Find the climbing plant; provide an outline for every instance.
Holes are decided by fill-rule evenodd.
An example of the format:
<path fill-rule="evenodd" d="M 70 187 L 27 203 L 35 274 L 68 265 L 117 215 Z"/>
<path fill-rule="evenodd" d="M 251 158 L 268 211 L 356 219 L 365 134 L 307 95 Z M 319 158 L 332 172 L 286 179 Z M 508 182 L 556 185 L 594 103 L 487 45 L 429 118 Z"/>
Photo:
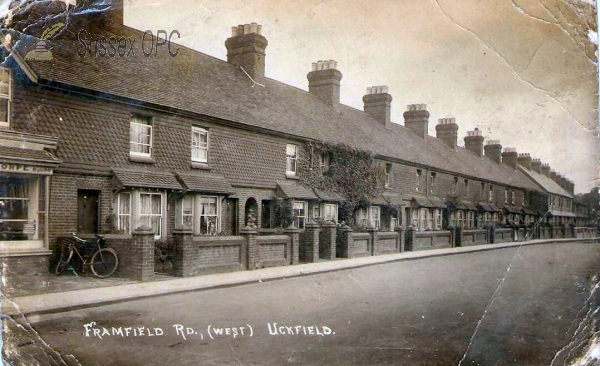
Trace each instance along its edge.
<path fill-rule="evenodd" d="M 340 209 L 339 222 L 343 221 L 347 224 L 352 226 L 354 222 L 354 213 L 357 208 L 368 206 L 371 199 L 380 195 L 384 190 L 385 172 L 384 167 L 380 166 L 375 160 L 372 152 L 339 143 L 317 142 L 310 142 L 306 145 L 307 153 L 301 154 L 298 163 L 299 176 L 303 185 L 313 188 L 336 193 L 344 198 Z M 321 166 L 322 162 L 327 165 L 324 170 Z"/>

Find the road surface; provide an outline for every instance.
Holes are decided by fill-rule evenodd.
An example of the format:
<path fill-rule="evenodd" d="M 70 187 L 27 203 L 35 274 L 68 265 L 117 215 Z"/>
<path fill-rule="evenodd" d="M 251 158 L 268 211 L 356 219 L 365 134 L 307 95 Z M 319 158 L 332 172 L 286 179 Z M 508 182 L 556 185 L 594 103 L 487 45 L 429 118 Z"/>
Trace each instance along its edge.
<path fill-rule="evenodd" d="M 28 335 L 17 336 L 12 321 L 5 319 L 5 324 L 10 325 L 19 347 L 13 348 L 28 365 L 35 357 L 41 364 L 94 365 L 481 365 L 559 365 L 565 358 L 574 357 L 569 351 L 583 348 L 592 313 L 599 301 L 590 295 L 598 269 L 600 244 L 565 244 L 538 245 L 392 263 L 330 273 L 220 289 L 164 296 L 39 317 Z"/>

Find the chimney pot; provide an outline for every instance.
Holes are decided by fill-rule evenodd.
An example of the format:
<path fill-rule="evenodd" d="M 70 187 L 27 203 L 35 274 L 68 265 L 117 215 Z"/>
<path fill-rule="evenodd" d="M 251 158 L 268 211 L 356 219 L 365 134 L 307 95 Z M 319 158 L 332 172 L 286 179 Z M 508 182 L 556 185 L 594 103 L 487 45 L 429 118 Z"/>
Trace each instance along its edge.
<path fill-rule="evenodd" d="M 513 168 L 513 169 L 517 169 L 518 153 L 517 153 L 515 148 L 507 147 L 508 148 L 504 148 L 504 152 L 502 152 L 502 163 L 503 163 Z"/>
<path fill-rule="evenodd" d="M 372 116 L 387 127 L 388 127 L 391 122 L 391 103 L 393 99 L 391 95 L 388 92 L 387 86 L 375 86 L 367 88 L 367 94 L 363 96 L 364 107 L 364 111 Z"/>
<path fill-rule="evenodd" d="M 342 78 L 342 73 L 337 70 L 337 62 L 333 60 L 326 60 L 328 61 L 319 60 L 316 64 L 316 69 L 314 62 L 312 68 L 313 70 L 307 74 L 307 76 L 309 83 L 309 93 L 319 97 L 326 103 L 332 106 L 335 110 L 339 110 L 340 98 L 340 82 Z"/>
<path fill-rule="evenodd" d="M 225 41 L 225 45 L 227 49 L 227 59 L 228 63 L 238 66 L 244 69 L 254 80 L 259 81 L 264 78 L 265 72 L 265 50 L 268 44 L 266 38 L 261 35 L 261 26 L 255 23 L 239 25 L 236 27 L 232 27 L 232 36 Z"/>
<path fill-rule="evenodd" d="M 458 133 L 458 126 L 455 122 L 455 118 L 443 118 L 438 120 L 438 124 L 436 126 L 436 137 L 441 140 L 445 142 L 448 146 L 454 149 L 457 145 Z"/>
<path fill-rule="evenodd" d="M 522 154 L 518 154 L 518 164 L 528 170 L 532 170 L 532 159 L 529 153 L 520 153 Z"/>
<path fill-rule="evenodd" d="M 477 127 L 472 131 L 467 131 L 467 135 L 464 139 L 465 144 L 465 148 L 470 151 L 477 155 L 478 157 L 482 157 L 483 155 L 484 138 L 481 132 Z"/>
<path fill-rule="evenodd" d="M 499 140 L 487 140 L 485 147 L 484 145 L 485 155 L 488 157 L 497 164 L 500 164 L 501 162 L 502 145 L 501 145 Z"/>
<path fill-rule="evenodd" d="M 411 104 L 407 106 L 407 111 L 403 115 L 405 121 L 404 125 L 412 130 L 420 137 L 424 139 L 428 134 L 428 121 L 430 114 L 426 109 L 426 104 Z"/>

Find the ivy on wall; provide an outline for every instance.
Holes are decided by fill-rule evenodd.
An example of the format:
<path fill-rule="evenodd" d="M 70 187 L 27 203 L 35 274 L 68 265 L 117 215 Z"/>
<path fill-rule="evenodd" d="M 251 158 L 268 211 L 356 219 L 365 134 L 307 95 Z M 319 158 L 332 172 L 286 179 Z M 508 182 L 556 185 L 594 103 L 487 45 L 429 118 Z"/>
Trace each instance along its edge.
<path fill-rule="evenodd" d="M 335 193 L 344 198 L 340 208 L 339 222 L 343 221 L 347 224 L 353 226 L 355 210 L 361 207 L 367 207 L 371 198 L 379 196 L 384 191 L 385 169 L 380 164 L 376 163 L 372 152 L 356 148 L 345 144 L 324 142 L 308 142 L 306 146 L 307 153 L 300 155 L 298 163 L 298 171 L 301 182 L 305 186 Z M 324 172 L 321 166 L 323 161 L 320 157 L 325 157 L 326 168 Z"/>

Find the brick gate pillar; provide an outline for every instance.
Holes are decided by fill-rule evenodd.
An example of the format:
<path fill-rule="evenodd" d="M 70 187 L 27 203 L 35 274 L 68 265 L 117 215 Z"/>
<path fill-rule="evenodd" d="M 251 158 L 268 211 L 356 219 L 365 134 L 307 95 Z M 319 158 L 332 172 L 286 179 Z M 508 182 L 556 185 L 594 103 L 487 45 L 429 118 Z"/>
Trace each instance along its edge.
<path fill-rule="evenodd" d="M 173 259 L 173 272 L 176 277 L 188 277 L 196 274 L 196 270 L 194 267 L 198 258 L 194 258 L 193 241 L 193 234 L 191 230 L 174 230 L 173 235 L 175 242 L 175 255 Z"/>
<path fill-rule="evenodd" d="M 249 270 L 253 269 L 257 269 L 257 265 L 259 260 L 260 260 L 259 255 L 260 257 L 259 249 L 256 240 L 257 232 L 253 227 L 247 226 L 240 230 L 240 235 L 246 239 L 247 245 L 247 269 Z"/>
<path fill-rule="evenodd" d="M 397 226 L 398 227 L 394 228 L 394 231 L 398 233 L 398 237 L 399 249 L 398 249 L 400 253 L 403 253 L 405 250 L 405 230 L 403 227 Z"/>
<path fill-rule="evenodd" d="M 304 242 L 302 243 L 304 256 L 305 257 L 301 258 L 304 262 L 313 263 L 318 262 L 319 258 L 319 237 L 320 229 L 318 224 L 314 221 L 310 221 L 305 224 L 305 233 Z"/>
<path fill-rule="evenodd" d="M 371 256 L 372 256 L 376 255 L 377 249 L 376 250 L 377 246 L 378 235 L 377 228 L 375 228 L 370 226 L 366 228 L 366 230 L 370 237 L 370 247 L 368 251 L 369 251 Z"/>
<path fill-rule="evenodd" d="M 414 227 L 411 226 L 410 225 L 406 231 L 405 242 L 405 250 L 408 251 L 412 251 L 414 250 L 415 238 L 415 231 Z"/>
<path fill-rule="evenodd" d="M 291 244 L 290 259 L 290 264 L 299 264 L 299 244 L 300 246 L 299 234 L 300 230 L 292 226 L 284 230 L 284 234 L 289 236 L 291 240 L 290 239 Z"/>
<path fill-rule="evenodd" d="M 149 226 L 140 226 L 132 232 L 133 246 L 131 253 L 132 257 L 131 259 L 132 277 L 137 280 L 144 281 L 153 279 L 154 275 L 154 252 L 155 246 L 154 231 Z"/>
<path fill-rule="evenodd" d="M 341 234 L 342 236 L 341 241 L 342 243 L 340 256 L 344 258 L 353 258 L 354 249 L 354 245 L 352 233 L 353 232 L 352 228 L 345 224 L 341 229 Z"/>
<path fill-rule="evenodd" d="M 321 224 L 321 229 L 323 232 L 322 238 L 324 239 L 324 243 L 318 243 L 322 249 L 320 255 L 321 258 L 328 259 L 332 260 L 336 258 L 336 224 L 330 221 L 326 221 Z"/>

